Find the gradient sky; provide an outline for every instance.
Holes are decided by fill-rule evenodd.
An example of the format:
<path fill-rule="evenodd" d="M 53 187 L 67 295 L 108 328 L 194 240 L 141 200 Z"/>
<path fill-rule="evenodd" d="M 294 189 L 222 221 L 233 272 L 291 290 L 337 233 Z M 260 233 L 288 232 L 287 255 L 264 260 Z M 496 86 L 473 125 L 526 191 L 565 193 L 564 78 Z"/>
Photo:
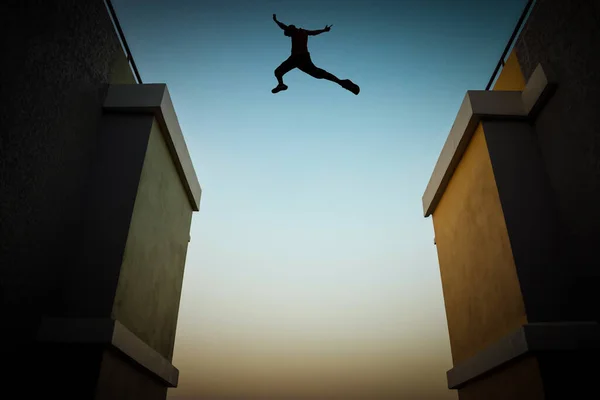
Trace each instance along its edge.
<path fill-rule="evenodd" d="M 184 282 L 174 360 L 180 371 L 179 387 L 170 391 L 170 399 L 456 399 L 456 395 L 447 389 L 445 373 L 452 365 L 432 221 L 422 217 L 421 197 L 466 90 L 484 88 L 524 6 L 526 0 L 312 0 L 206 0 L 200 1 L 112 0 L 145 83 L 167 83 L 203 190 L 201 211 L 194 216 Z M 316 30 L 333 23 L 332 31 L 310 39 L 309 45 L 314 64 L 361 85 L 359 97 L 330 82 L 317 80 L 295 70 L 284 77 L 290 89 L 274 96 L 270 91 L 276 84 L 272 71 L 289 55 L 290 43 L 271 19 L 274 12 L 282 22 Z"/>

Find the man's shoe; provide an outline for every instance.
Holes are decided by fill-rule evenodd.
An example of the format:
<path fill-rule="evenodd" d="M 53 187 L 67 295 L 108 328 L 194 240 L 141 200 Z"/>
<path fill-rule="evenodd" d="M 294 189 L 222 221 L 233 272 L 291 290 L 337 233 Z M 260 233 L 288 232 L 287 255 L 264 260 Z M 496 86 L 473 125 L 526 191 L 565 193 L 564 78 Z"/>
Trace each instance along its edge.
<path fill-rule="evenodd" d="M 360 89 L 358 85 L 354 84 L 351 80 L 347 79 L 343 81 L 342 87 L 350 91 L 356 95 L 358 95 L 360 91 Z"/>
<path fill-rule="evenodd" d="M 288 86 L 284 84 L 279 84 L 278 86 L 273 89 L 272 88 L 272 93 L 274 94 L 288 89 Z"/>

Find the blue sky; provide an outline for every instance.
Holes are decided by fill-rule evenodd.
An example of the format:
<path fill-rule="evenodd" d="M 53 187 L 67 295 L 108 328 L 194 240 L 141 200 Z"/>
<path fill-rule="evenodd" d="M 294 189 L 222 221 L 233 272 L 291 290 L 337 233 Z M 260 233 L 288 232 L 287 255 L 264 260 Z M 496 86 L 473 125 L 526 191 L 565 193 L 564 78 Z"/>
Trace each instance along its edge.
<path fill-rule="evenodd" d="M 484 88 L 526 2 L 522 0 L 388 0 L 240 1 L 236 0 L 172 1 L 112 0 L 144 82 L 167 83 L 203 190 L 201 211 L 194 216 L 185 275 L 174 363 L 180 370 L 180 387 L 170 392 L 172 399 L 282 398 L 368 398 L 453 399 L 456 395 L 446 389 L 445 371 L 452 367 L 432 223 L 422 216 L 421 197 L 466 90 Z M 358 97 L 330 82 L 315 79 L 295 69 L 284 78 L 290 89 L 273 96 L 270 90 L 277 84 L 272 72 L 290 53 L 290 43 L 271 19 L 273 12 L 285 23 L 316 30 L 333 23 L 331 31 L 310 39 L 309 46 L 314 64 L 361 86 Z"/>

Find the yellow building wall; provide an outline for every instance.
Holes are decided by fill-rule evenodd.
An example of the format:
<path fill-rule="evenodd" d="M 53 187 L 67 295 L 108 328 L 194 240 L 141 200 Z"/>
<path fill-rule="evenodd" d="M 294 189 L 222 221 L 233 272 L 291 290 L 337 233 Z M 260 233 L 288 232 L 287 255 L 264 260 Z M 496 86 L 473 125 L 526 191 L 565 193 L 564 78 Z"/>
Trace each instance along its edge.
<path fill-rule="evenodd" d="M 469 358 L 528 321 L 526 314 L 498 192 L 483 130 L 481 123 L 474 134 L 433 215 L 433 219 L 453 360 L 455 364 Z"/>
<path fill-rule="evenodd" d="M 513 50 L 506 61 L 504 66 L 492 90 L 508 91 L 515 90 L 519 91 L 524 89 L 526 83 L 519 64 L 516 52 Z"/>

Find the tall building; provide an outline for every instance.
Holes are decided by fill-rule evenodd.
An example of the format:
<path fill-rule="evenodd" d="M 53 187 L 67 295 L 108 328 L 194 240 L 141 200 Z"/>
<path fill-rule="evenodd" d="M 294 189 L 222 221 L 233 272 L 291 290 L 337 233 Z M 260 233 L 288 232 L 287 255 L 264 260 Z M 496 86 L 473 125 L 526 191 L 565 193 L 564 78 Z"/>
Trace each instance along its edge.
<path fill-rule="evenodd" d="M 166 399 L 167 388 L 177 386 L 178 372 L 172 359 L 184 269 L 193 212 L 199 210 L 201 191 L 166 84 L 143 84 L 108 3 L 101 0 L 21 0 L 4 2 L 0 8 L 0 24 L 3 38 L 0 94 L 3 100 L 0 112 L 0 291 L 2 310 L 3 393 L 15 392 L 2 398 L 121 399 Z"/>
<path fill-rule="evenodd" d="M 481 399 L 558 399 L 593 398 L 600 367 L 597 360 L 600 341 L 600 254 L 597 247 L 600 242 L 600 98 L 600 3 L 596 1 L 539 0 L 528 4 L 529 16 L 512 46 L 508 47 L 501 71 L 490 90 L 467 91 L 423 197 L 424 216 L 433 220 L 454 367 L 447 374 L 449 388 L 458 390 L 460 400 Z"/>

